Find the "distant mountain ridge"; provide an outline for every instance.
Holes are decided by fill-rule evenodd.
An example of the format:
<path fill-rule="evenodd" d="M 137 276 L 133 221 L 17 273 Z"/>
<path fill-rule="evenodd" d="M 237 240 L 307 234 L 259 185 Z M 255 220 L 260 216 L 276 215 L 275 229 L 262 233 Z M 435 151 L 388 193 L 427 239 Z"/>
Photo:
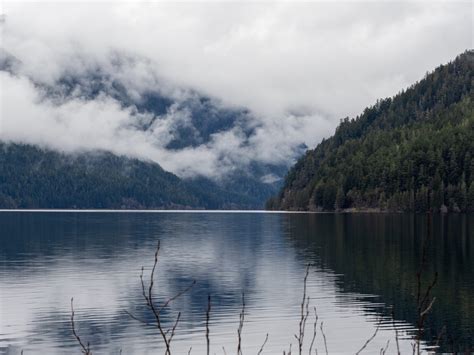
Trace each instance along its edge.
<path fill-rule="evenodd" d="M 474 76 L 474 52 L 470 49 L 448 64 L 439 67 L 420 81 L 392 98 L 380 100 L 355 119 L 344 118 L 333 136 L 321 142 L 315 149 L 310 150 L 290 169 L 281 192 L 267 202 L 267 209 L 298 210 L 320 210 L 369 209 L 399 211 L 474 211 L 474 100 L 472 88 Z"/>
<path fill-rule="evenodd" d="M 288 168 L 286 164 L 272 164 L 254 161 L 241 165 L 237 162 L 234 168 L 217 178 L 200 175 L 182 178 L 162 170 L 159 162 L 143 161 L 106 152 L 93 152 L 68 154 L 54 151 L 46 146 L 40 148 L 18 142 L 1 142 L 0 157 L 4 165 L 0 167 L 0 206 L 51 208 L 55 206 L 69 207 L 106 208 L 136 207 L 143 208 L 225 208 L 262 209 L 266 200 L 277 191 Z M 117 54 L 111 61 L 112 70 L 92 65 L 81 71 L 65 71 L 51 84 L 38 83 L 45 100 L 61 103 L 76 98 L 86 101 L 97 99 L 102 95 L 112 98 L 125 108 L 132 107 L 138 112 L 147 113 L 150 121 L 135 121 L 136 128 L 144 132 L 151 131 L 156 121 L 166 119 L 168 113 L 178 113 L 184 119 L 177 119 L 167 128 L 169 140 L 165 145 L 166 149 L 173 151 L 204 146 L 210 143 L 214 135 L 239 130 L 245 145 L 256 128 L 251 112 L 242 108 L 226 107 L 218 101 L 188 89 L 170 88 L 160 84 L 152 85 L 137 97 L 124 81 L 112 76 L 110 72 L 122 73 L 133 60 Z M 3 50 L 0 54 L 0 70 L 15 74 L 21 66 L 21 62 Z M 78 189 L 86 189 L 90 196 L 79 204 L 81 197 L 65 187 L 54 187 L 64 179 L 69 179 L 68 184 Z M 104 195 L 93 197 L 94 190 L 99 195 L 100 188 L 97 184 L 105 184 L 114 197 L 111 201 Z M 146 198 L 134 188 L 125 191 L 121 184 L 150 189 L 150 198 Z M 134 179 L 120 175 L 119 167 L 133 167 Z M 48 174 L 33 175 L 29 170 L 39 165 Z M 28 177 L 28 181 L 21 180 L 27 185 L 15 185 L 15 178 L 20 174 Z M 62 189 L 58 196 L 46 196 L 49 188 Z M 26 195 L 32 192 L 33 187 L 39 191 L 36 199 Z M 165 188 L 162 192 L 153 191 L 153 183 Z M 118 181 L 108 174 L 119 175 L 122 180 Z M 37 162 L 27 159 L 28 154 L 36 158 Z M 89 175 L 81 176 L 87 166 Z M 148 181 L 151 185 L 142 185 L 142 180 Z M 81 179 L 73 182 L 74 177 Z M 96 185 L 90 185 L 96 179 Z"/>
<path fill-rule="evenodd" d="M 0 208 L 37 208 L 46 209 L 50 208 L 107 209 L 219 209 L 254 208 L 261 202 L 258 195 L 252 200 L 244 194 L 226 190 L 211 182 L 190 181 L 182 180 L 175 175 L 165 171 L 157 164 L 115 155 L 107 152 L 93 152 L 72 154 L 64 154 L 35 146 L 0 142 Z"/>

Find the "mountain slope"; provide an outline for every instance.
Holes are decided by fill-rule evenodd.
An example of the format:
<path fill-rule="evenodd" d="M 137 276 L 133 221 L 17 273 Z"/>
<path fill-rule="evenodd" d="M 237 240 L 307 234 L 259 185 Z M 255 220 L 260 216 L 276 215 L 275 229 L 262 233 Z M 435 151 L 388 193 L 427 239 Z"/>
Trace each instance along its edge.
<path fill-rule="evenodd" d="M 111 208 L 118 209 L 157 208 L 164 209 L 197 208 L 215 209 L 224 208 L 253 208 L 258 201 L 252 200 L 243 195 L 222 189 L 216 185 L 209 187 L 209 181 L 204 187 L 194 182 L 184 181 L 173 174 L 165 171 L 157 164 L 115 155 L 105 152 L 83 153 L 68 155 L 30 145 L 0 143 L 0 208 Z"/>
<path fill-rule="evenodd" d="M 441 66 L 411 87 L 392 98 L 381 100 L 354 119 L 344 118 L 331 138 L 324 140 L 313 150 L 309 150 L 288 173 L 284 186 L 279 195 L 266 202 L 269 209 L 310 210 L 366 209 L 370 208 L 399 211 L 415 211 L 440 210 L 465 211 L 474 209 L 474 107 L 472 85 L 474 74 L 474 51 L 467 51 L 448 64 Z"/>
<path fill-rule="evenodd" d="M 136 136 L 149 144 L 137 155 L 132 146 L 117 152 L 112 149 L 114 144 L 106 144 L 97 149 L 100 154 L 71 154 L 72 149 L 67 150 L 68 160 L 60 144 L 55 144 L 56 137 L 41 138 L 36 135 L 27 139 L 3 138 L 0 131 L 0 144 L 8 142 L 18 143 L 10 150 L 3 149 L 0 154 L 8 154 L 0 158 L 11 163 L 9 167 L 9 176 L 28 174 L 27 168 L 36 164 L 26 159 L 15 162 L 14 158 L 31 154 L 41 161 L 46 156 L 54 170 L 49 181 L 44 177 L 43 183 L 52 185 L 62 180 L 60 174 L 68 175 L 72 172 L 59 169 L 71 169 L 79 173 L 84 166 L 76 157 L 81 156 L 100 173 L 100 183 L 108 184 L 115 179 L 105 174 L 118 174 L 120 165 L 128 165 L 133 161 L 136 168 L 135 181 L 129 178 L 128 183 L 133 185 L 148 177 L 153 162 L 140 162 L 132 158 L 144 159 L 151 157 L 155 163 L 157 179 L 165 178 L 160 165 L 176 174 L 174 178 L 180 180 L 179 184 L 173 182 L 176 193 L 170 195 L 173 199 L 146 201 L 139 197 L 137 205 L 171 208 L 172 204 L 197 208 L 234 208 L 249 209 L 263 208 L 266 200 L 279 190 L 288 167 L 287 162 L 267 163 L 255 158 L 252 140 L 259 123 L 248 110 L 238 107 L 228 107 L 218 100 L 208 97 L 189 88 L 176 87 L 154 76 L 153 72 L 147 72 L 147 64 L 138 58 L 130 58 L 123 54 L 114 54 L 107 63 L 97 63 L 86 57 L 78 58 L 84 65 L 63 69 L 52 82 L 43 82 L 30 77 L 22 71 L 22 62 L 0 48 L 0 70 L 15 77 L 28 79 L 39 95 L 36 101 L 45 103 L 47 107 L 61 107 L 73 101 L 85 105 L 92 102 L 111 102 L 126 111 L 129 118 L 121 123 L 119 119 L 104 122 L 104 141 L 107 142 L 108 132 L 118 132 L 112 139 L 117 142 L 125 137 Z M 100 171 L 101 161 L 90 157 L 96 155 L 103 156 L 105 151 L 115 154 L 114 163 L 108 170 Z M 96 196 L 96 206 L 113 207 L 121 206 L 120 201 L 114 200 L 112 204 L 104 195 Z M 77 151 L 94 151 L 94 139 L 82 143 Z M 54 205 L 78 206 L 82 204 L 67 199 L 61 201 L 57 197 Z M 195 161 L 189 158 L 195 151 L 202 152 L 207 161 Z M 15 191 L 12 184 L 9 188 L 7 196 L 25 195 L 25 191 Z M 38 200 L 32 205 L 48 208 L 47 200 Z M 112 194 L 122 195 L 122 186 L 111 184 L 120 191 L 108 191 Z M 232 140 L 235 148 L 227 148 L 227 136 Z M 40 144 L 48 149 L 34 149 L 29 145 Z M 68 116 L 63 119 L 63 126 L 69 125 Z M 188 196 L 201 196 L 199 202 Z M 14 197 L 15 205 L 24 205 Z M 60 154 L 53 154 L 52 149 L 59 149 Z M 5 119 L 15 121 L 13 115 Z M 61 137 L 67 137 L 70 132 L 66 132 Z M 88 118 L 95 115 L 86 112 Z M 20 166 L 26 162 L 33 165 Z M 135 76 L 134 72 L 145 73 Z M 82 123 L 75 121 L 79 128 Z M 164 155 L 168 161 L 162 161 Z M 6 197 L 6 191 L 0 190 Z M 170 191 L 162 191 L 165 195 Z"/>

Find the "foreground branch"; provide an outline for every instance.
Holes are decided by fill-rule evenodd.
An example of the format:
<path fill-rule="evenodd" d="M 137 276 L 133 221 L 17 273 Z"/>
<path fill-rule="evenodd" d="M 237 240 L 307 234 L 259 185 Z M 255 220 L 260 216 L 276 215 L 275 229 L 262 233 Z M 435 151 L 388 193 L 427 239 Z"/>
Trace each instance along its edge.
<path fill-rule="evenodd" d="M 181 312 L 178 312 L 177 316 L 171 328 L 165 329 L 162 324 L 161 313 L 172 302 L 190 290 L 195 285 L 196 281 L 194 280 L 190 285 L 167 300 L 161 305 L 157 305 L 155 302 L 153 293 L 154 283 L 154 277 L 158 262 L 158 257 L 160 249 L 160 242 L 158 241 L 157 247 L 154 256 L 154 263 L 150 275 L 148 288 L 146 286 L 144 280 L 144 267 L 141 268 L 140 281 L 141 283 L 142 295 L 145 301 L 146 305 L 152 313 L 155 319 L 155 324 L 162 338 L 166 348 L 165 355 L 171 355 L 171 343 L 176 333 L 177 328 L 181 318 Z M 148 324 L 129 312 L 127 312 L 132 318 L 143 323 Z"/>
<path fill-rule="evenodd" d="M 74 319 L 75 313 L 73 305 L 73 298 L 71 298 L 71 326 L 73 334 L 79 344 L 81 348 L 82 353 L 86 355 L 92 355 L 89 342 L 85 345 L 80 337 L 77 333 L 75 328 L 75 324 Z"/>

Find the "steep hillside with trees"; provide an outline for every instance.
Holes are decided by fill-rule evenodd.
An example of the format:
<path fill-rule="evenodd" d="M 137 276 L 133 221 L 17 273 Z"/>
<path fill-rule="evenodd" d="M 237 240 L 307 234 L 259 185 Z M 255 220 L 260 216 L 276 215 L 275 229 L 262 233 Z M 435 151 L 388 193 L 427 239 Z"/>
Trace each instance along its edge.
<path fill-rule="evenodd" d="M 209 187 L 210 182 L 186 181 L 164 170 L 156 163 L 137 160 L 104 152 L 95 152 L 71 154 L 62 154 L 55 151 L 40 148 L 35 146 L 0 142 L 0 208 L 90 208 L 137 209 L 158 208 L 162 209 L 199 208 L 213 209 L 254 208 L 261 202 L 261 196 L 250 197 L 244 192 L 239 193 L 216 186 Z"/>
<path fill-rule="evenodd" d="M 474 99 L 472 90 L 474 62 L 474 51 L 470 50 L 462 54 L 449 64 L 440 66 L 422 80 L 393 97 L 381 100 L 354 119 L 343 118 L 333 137 L 322 141 L 315 149 L 308 151 L 289 172 L 280 194 L 267 202 L 267 209 L 302 210 L 376 209 L 395 211 L 474 211 Z"/>

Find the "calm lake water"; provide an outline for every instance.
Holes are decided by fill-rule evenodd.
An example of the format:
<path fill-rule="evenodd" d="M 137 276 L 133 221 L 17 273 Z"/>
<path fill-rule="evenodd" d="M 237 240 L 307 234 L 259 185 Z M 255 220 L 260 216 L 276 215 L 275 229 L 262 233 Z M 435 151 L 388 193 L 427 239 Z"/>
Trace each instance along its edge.
<path fill-rule="evenodd" d="M 81 354 L 70 328 L 70 298 L 74 297 L 76 327 L 80 336 L 90 343 L 93 354 L 138 354 L 163 353 L 163 347 L 156 329 L 133 320 L 125 311 L 131 312 L 141 319 L 153 321 L 144 304 L 139 277 L 141 266 L 145 266 L 145 279 L 153 264 L 153 255 L 158 239 L 161 244 L 155 291 L 158 303 L 184 289 L 195 279 L 197 284 L 163 313 L 165 325 L 170 326 L 178 311 L 183 313 L 174 340 L 174 354 L 186 354 L 192 345 L 192 354 L 205 354 L 205 317 L 208 293 L 212 298 L 210 329 L 212 354 L 235 353 L 242 291 L 245 295 L 246 311 L 242 339 L 244 353 L 256 354 L 268 333 L 268 339 L 263 354 L 280 354 L 292 344 L 295 351 L 305 268 L 311 262 L 307 291 L 312 307 L 316 305 L 319 318 L 323 322 L 329 353 L 356 353 L 379 326 L 379 331 L 365 353 L 379 353 L 389 340 L 387 353 L 396 353 L 395 327 L 399 332 L 401 352 L 411 352 L 411 339 L 416 319 L 416 274 L 420 264 L 425 239 L 427 263 L 423 276 L 427 281 L 438 271 L 438 282 L 433 291 L 436 301 L 427 322 L 424 346 L 433 346 L 440 330 L 446 326 L 442 349 L 474 347 L 474 219 L 472 215 L 433 216 L 430 238 L 426 215 L 346 214 L 196 213 L 148 213 L 0 212 L 0 354 L 19 354 L 23 348 L 25 354 Z M 312 337 L 314 320 L 312 312 L 308 320 L 305 346 L 307 350 Z M 324 341 L 318 324 L 316 344 L 319 353 L 324 353 Z"/>

